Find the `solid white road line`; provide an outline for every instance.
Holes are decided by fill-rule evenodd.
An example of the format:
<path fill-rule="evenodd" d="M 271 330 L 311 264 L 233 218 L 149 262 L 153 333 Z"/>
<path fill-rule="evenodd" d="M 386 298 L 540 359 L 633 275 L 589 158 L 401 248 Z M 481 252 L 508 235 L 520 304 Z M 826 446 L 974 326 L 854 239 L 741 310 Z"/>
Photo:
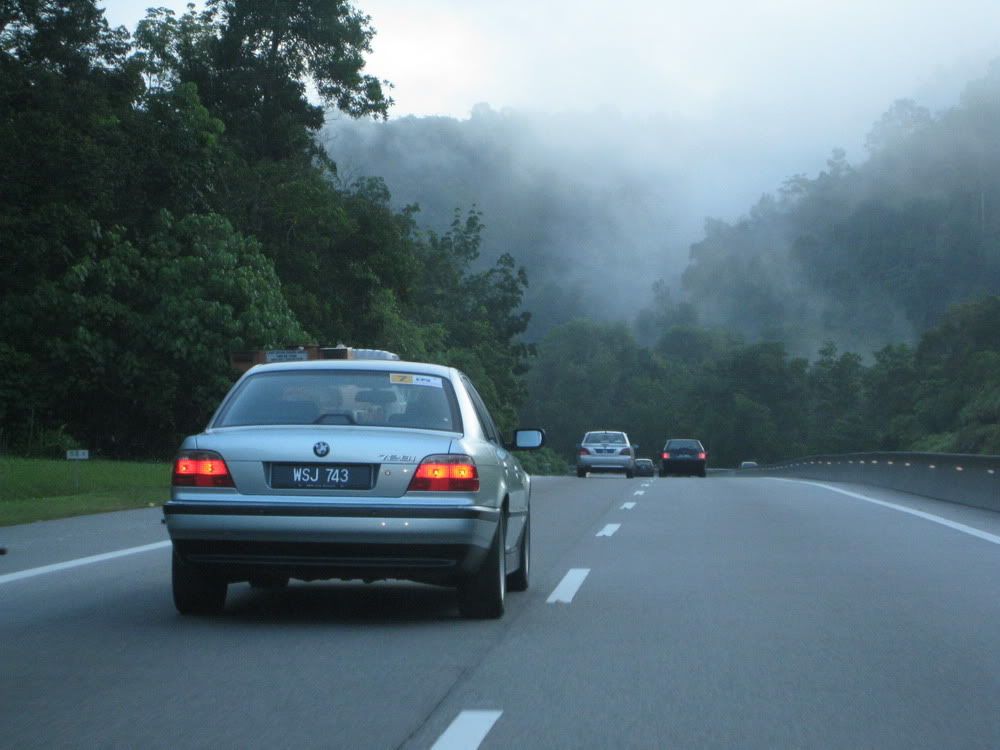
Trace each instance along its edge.
<path fill-rule="evenodd" d="M 29 569 L 3 575 L 0 575 L 0 585 L 7 583 L 50 573 L 57 572 L 104 561 L 154 550 L 170 546 L 171 542 L 168 540 L 151 544 L 91 556 Z"/>
<path fill-rule="evenodd" d="M 945 518 L 896 504 L 879 500 L 860 494 L 818 482 L 774 478 L 780 481 L 796 482 L 823 488 L 835 492 L 854 498 L 895 510 L 924 519 L 995 544 L 1000 545 L 1000 537 L 963 524 L 952 521 Z"/>
<path fill-rule="evenodd" d="M 630 510 L 636 506 L 636 502 L 626 502 L 622 504 L 621 509 Z"/>
<path fill-rule="evenodd" d="M 496 710 L 463 710 L 453 721 L 447 729 L 432 746 L 431 750 L 476 750 L 503 712 Z"/>
<path fill-rule="evenodd" d="M 643 490 L 637 490 L 633 493 L 635 497 L 636 496 L 641 496 L 645 494 L 645 491 Z"/>
<path fill-rule="evenodd" d="M 589 575 L 590 569 L 570 569 L 547 599 L 547 603 L 570 603 L 586 578 Z"/>
<path fill-rule="evenodd" d="M 610 537 L 620 528 L 621 524 L 608 524 L 594 536 L 598 537 Z"/>

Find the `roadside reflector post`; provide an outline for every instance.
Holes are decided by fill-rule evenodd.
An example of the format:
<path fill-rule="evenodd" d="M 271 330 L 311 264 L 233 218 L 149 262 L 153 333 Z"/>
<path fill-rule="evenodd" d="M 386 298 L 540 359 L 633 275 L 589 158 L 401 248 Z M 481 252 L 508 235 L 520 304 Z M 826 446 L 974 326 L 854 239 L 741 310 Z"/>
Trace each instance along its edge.
<path fill-rule="evenodd" d="M 75 490 L 79 493 L 80 485 L 80 462 L 89 460 L 89 450 L 67 450 L 66 455 L 67 460 L 74 462 L 74 482 Z"/>

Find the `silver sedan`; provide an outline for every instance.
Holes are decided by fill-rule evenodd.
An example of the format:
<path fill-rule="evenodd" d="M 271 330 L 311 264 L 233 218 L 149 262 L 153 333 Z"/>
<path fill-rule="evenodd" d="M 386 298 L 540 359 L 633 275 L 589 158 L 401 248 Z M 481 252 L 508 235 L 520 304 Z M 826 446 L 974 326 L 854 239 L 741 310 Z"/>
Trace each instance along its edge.
<path fill-rule="evenodd" d="M 470 379 L 454 368 L 401 361 L 345 360 L 290 362 L 252 367 L 232 388 L 203 432 L 184 439 L 174 465 L 171 499 L 163 507 L 173 550 L 173 599 L 181 613 L 209 613 L 223 608 L 229 582 L 249 581 L 252 586 L 283 586 L 291 579 L 404 579 L 458 587 L 460 612 L 471 617 L 500 617 L 507 590 L 526 590 L 530 571 L 530 478 L 510 450 L 538 448 L 545 442 L 542 430 L 518 430 L 508 447 Z"/>
<path fill-rule="evenodd" d="M 614 472 L 623 473 L 629 478 L 633 478 L 635 471 L 635 455 L 639 446 L 631 444 L 626 433 L 619 431 L 600 430 L 587 432 L 578 447 L 576 466 L 577 477 L 586 477 L 588 473 Z"/>

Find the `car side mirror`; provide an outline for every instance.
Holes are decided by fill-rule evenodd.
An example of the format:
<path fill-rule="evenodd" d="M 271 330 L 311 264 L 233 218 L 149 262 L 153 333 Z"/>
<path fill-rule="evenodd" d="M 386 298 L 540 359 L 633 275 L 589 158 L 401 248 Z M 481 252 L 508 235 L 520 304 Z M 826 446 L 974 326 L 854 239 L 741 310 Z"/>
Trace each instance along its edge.
<path fill-rule="evenodd" d="M 543 446 L 545 442 L 545 434 L 543 430 L 539 429 L 520 429 L 514 431 L 513 440 L 513 448 L 516 450 L 530 450 L 537 449 Z"/>

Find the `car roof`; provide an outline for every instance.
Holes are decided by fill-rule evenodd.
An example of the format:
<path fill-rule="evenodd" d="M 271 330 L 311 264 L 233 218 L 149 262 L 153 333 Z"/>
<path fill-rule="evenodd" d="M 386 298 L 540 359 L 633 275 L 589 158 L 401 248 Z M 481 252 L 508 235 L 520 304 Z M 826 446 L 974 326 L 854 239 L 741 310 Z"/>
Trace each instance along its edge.
<path fill-rule="evenodd" d="M 248 370 L 247 374 L 253 374 L 286 371 L 332 371 L 336 370 L 402 372 L 434 375 L 450 379 L 456 371 L 452 368 L 438 364 L 411 362 L 400 360 L 350 359 L 346 360 L 315 360 L 284 362 L 256 365 Z"/>

